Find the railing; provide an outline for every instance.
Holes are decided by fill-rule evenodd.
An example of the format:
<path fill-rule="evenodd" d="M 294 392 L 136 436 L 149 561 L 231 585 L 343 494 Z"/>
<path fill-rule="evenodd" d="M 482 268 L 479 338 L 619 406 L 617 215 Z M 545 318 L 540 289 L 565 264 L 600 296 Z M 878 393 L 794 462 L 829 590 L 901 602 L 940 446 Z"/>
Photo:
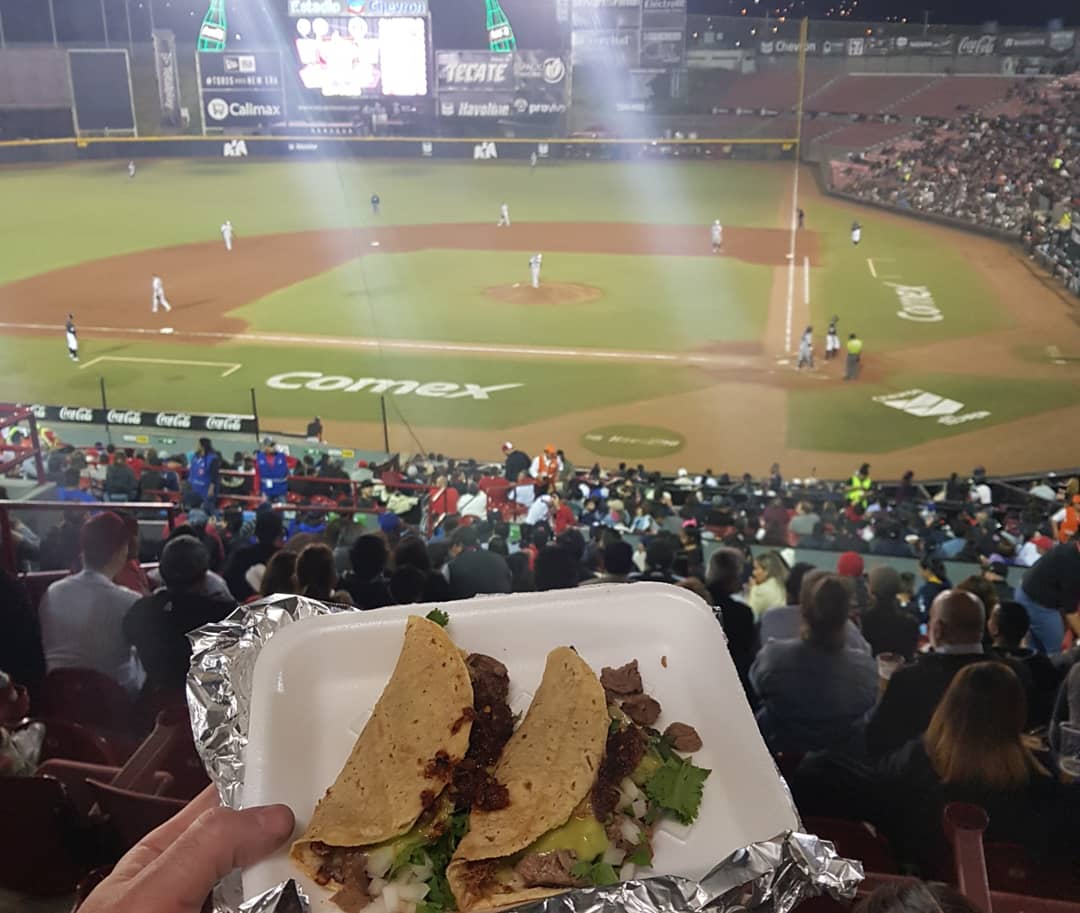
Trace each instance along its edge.
<path fill-rule="evenodd" d="M 28 455 L 32 455 L 39 484 L 45 484 L 45 469 L 42 457 L 36 417 L 31 410 L 12 406 L 5 415 L 0 415 L 0 430 L 27 422 L 29 427 L 29 444 L 5 444 L 2 448 L 4 452 L 15 452 L 14 459 L 0 460 L 0 476 L 23 464 Z"/>

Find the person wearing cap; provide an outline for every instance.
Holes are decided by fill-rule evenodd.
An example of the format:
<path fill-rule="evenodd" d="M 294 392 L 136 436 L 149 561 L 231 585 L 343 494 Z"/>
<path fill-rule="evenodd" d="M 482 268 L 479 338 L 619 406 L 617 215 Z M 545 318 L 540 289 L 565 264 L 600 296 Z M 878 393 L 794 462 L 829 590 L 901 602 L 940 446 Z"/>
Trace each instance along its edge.
<path fill-rule="evenodd" d="M 122 518 L 114 512 L 104 512 L 86 521 L 80 535 L 84 570 L 51 584 L 43 597 L 39 610 L 47 671 L 71 668 L 91 669 L 110 677 L 133 696 L 140 690 L 145 673 L 123 634 L 122 626 L 125 615 L 139 598 L 138 594 L 114 583 L 113 579 L 123 568 L 128 558 L 130 533 Z"/>
<path fill-rule="evenodd" d="M 221 464 L 220 455 L 215 451 L 209 438 L 204 437 L 199 439 L 197 449 L 190 463 L 188 479 L 191 491 L 200 497 L 203 509 L 213 514 L 215 501 L 218 494 Z"/>
<path fill-rule="evenodd" d="M 323 438 L 323 426 L 320 417 L 316 415 L 311 422 L 308 423 L 306 430 L 306 437 L 308 440 L 321 442 Z"/>
<path fill-rule="evenodd" d="M 873 484 L 870 474 L 870 467 L 869 463 L 864 463 L 850 479 L 846 495 L 848 502 L 852 505 L 866 508 L 869 502 L 869 497 Z"/>
<path fill-rule="evenodd" d="M 280 501 L 285 499 L 288 491 L 288 464 L 286 456 L 277 450 L 272 438 L 266 437 L 263 442 L 263 448 L 257 456 L 256 464 L 260 485 L 260 493 L 271 501 Z"/>
<path fill-rule="evenodd" d="M 510 441 L 503 443 L 502 450 L 505 460 L 505 478 L 512 483 L 518 480 L 522 472 L 528 473 L 532 461 L 525 452 L 515 448 Z"/>
<path fill-rule="evenodd" d="M 844 380 L 853 380 L 857 379 L 861 368 L 861 354 L 863 347 L 863 342 L 858 337 L 856 333 L 850 333 L 847 345 L 847 352 L 845 368 Z"/>
<path fill-rule="evenodd" d="M 544 449 L 543 453 L 534 458 L 531 463 L 529 469 L 530 476 L 541 485 L 557 481 L 562 468 L 562 464 L 554 445 L 548 444 Z"/>
<path fill-rule="evenodd" d="M 1054 513 L 1051 518 L 1051 528 L 1054 539 L 1060 543 L 1069 542 L 1080 530 L 1080 494 L 1073 494 L 1066 505 Z"/>

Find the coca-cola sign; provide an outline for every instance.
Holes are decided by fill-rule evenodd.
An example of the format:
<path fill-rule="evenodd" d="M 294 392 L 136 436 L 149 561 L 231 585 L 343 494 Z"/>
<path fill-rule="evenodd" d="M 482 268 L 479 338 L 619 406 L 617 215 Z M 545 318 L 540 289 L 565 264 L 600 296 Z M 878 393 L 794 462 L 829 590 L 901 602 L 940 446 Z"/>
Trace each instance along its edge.
<path fill-rule="evenodd" d="M 65 406 L 58 409 L 58 421 L 85 423 L 92 423 L 94 420 L 94 410 L 87 407 L 67 407 Z"/>
<path fill-rule="evenodd" d="M 241 432 L 243 429 L 243 421 L 240 416 L 224 415 L 211 415 L 206 418 L 205 424 L 206 430 L 211 431 Z"/>
<path fill-rule="evenodd" d="M 155 415 L 153 424 L 158 427 L 164 427 L 176 429 L 190 429 L 192 426 L 192 416 L 184 413 L 160 412 Z"/>
<path fill-rule="evenodd" d="M 989 56 L 994 54 L 997 48 L 997 36 L 996 35 L 962 36 L 958 40 L 956 53 L 961 56 Z"/>
<path fill-rule="evenodd" d="M 134 410 L 127 410 L 125 411 L 110 409 L 107 414 L 107 423 L 112 424 L 138 426 L 142 424 L 142 413 Z"/>

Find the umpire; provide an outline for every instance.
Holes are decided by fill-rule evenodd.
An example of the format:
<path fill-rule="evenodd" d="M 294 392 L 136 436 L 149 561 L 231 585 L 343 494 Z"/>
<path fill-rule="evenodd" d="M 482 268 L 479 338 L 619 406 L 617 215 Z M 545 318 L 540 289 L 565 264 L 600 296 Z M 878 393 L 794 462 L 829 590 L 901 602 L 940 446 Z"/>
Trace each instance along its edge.
<path fill-rule="evenodd" d="M 862 340 L 857 337 L 857 334 L 851 333 L 846 347 L 847 351 L 845 374 L 844 380 L 853 380 L 857 379 L 860 369 L 861 363 L 861 354 L 863 346 Z"/>

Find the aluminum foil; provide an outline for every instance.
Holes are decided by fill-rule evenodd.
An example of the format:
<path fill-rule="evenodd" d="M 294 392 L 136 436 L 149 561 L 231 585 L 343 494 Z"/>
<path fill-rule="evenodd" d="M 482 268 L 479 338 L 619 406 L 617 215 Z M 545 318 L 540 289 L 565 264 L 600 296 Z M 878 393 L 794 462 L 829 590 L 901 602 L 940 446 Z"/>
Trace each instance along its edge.
<path fill-rule="evenodd" d="M 519 908 L 524 913 L 740 913 L 745 910 L 766 913 L 788 913 L 804 898 L 826 893 L 837 898 L 852 898 L 864 876 L 861 863 L 839 857 L 831 843 L 804 833 L 788 832 L 733 852 L 699 882 L 671 876 L 630 881 L 611 888 L 575 891 Z M 239 608 L 223 621 L 190 632 L 194 652 L 186 688 L 196 747 L 225 805 L 240 809 L 253 671 L 260 650 L 282 627 L 305 618 L 355 609 L 324 604 L 297 596 L 279 596 Z M 310 902 L 298 884 L 291 880 L 244 902 L 235 873 L 215 890 L 214 913 L 311 913 Z"/>

